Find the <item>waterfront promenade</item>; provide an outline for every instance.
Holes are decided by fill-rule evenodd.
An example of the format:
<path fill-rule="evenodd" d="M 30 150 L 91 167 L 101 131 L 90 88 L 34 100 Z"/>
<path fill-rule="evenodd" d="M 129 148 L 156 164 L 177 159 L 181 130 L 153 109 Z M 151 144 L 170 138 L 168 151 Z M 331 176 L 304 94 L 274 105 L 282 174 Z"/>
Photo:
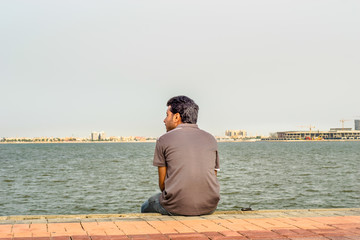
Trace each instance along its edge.
<path fill-rule="evenodd" d="M 164 216 L 156 214 L 117 214 L 95 215 L 23 216 L 8 216 L 0 217 L 0 240 L 96 240 L 151 239 L 168 240 L 172 239 L 176 240 L 195 239 L 203 240 L 240 239 L 324 239 L 360 239 L 360 208 L 352 209 L 325 209 L 303 210 L 278 210 L 238 212 L 217 212 L 212 215 L 198 217 Z"/>

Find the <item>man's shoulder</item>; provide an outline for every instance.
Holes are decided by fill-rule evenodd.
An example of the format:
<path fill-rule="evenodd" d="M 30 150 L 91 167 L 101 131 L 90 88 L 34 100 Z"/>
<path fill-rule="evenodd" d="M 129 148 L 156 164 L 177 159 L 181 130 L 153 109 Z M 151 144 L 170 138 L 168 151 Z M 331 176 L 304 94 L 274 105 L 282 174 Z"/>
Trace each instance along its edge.
<path fill-rule="evenodd" d="M 160 136 L 157 140 L 158 143 L 162 142 L 166 142 L 174 138 L 176 138 L 176 134 L 177 136 L 176 131 L 178 131 L 182 129 L 180 128 L 176 128 L 172 130 L 168 132 L 167 132 Z"/>
<path fill-rule="evenodd" d="M 199 137 L 204 137 L 211 141 L 215 141 L 216 143 L 216 140 L 214 136 L 208 132 L 197 127 L 197 125 L 193 124 L 189 125 L 185 124 L 187 125 L 181 125 L 178 127 L 164 134 L 158 138 L 158 142 L 166 142 L 177 139 L 180 136 L 184 134 L 186 136 L 188 132 L 189 131 L 190 131 L 192 136 L 196 139 Z"/>
<path fill-rule="evenodd" d="M 198 128 L 199 132 L 202 132 L 200 133 L 208 136 L 214 138 L 214 136 L 208 132 L 204 130 L 200 129 L 199 130 Z"/>
<path fill-rule="evenodd" d="M 206 137 L 209 141 L 217 142 L 216 138 L 211 134 L 208 132 L 204 130 L 198 129 L 200 130 L 202 135 Z"/>

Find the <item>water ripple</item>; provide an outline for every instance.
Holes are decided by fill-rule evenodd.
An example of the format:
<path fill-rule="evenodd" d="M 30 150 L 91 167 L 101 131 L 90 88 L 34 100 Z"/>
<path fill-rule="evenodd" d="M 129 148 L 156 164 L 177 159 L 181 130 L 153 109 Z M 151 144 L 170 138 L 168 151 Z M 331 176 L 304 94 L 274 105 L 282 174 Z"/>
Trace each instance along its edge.
<path fill-rule="evenodd" d="M 158 191 L 157 180 L 157 169 L 151 165 L 155 145 L 151 143 L 106 143 L 104 144 L 29 144 L 18 145 L 14 144 L 0 145 L 0 215 L 47 214 L 77 214 L 138 212 L 143 201 Z M 331 142 L 278 143 L 260 142 L 258 143 L 219 143 L 219 150 L 221 161 L 221 170 L 218 175 L 221 186 L 221 199 L 218 210 L 237 210 L 250 205 L 254 209 L 326 208 L 337 207 L 358 207 L 360 192 L 360 142 Z"/>

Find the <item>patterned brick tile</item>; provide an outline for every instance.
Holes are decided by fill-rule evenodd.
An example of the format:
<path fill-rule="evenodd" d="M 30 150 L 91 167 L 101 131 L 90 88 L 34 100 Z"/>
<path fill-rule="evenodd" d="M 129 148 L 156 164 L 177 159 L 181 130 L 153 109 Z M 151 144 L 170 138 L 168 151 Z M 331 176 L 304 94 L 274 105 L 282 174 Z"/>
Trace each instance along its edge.
<path fill-rule="evenodd" d="M 285 214 L 280 215 L 273 212 L 264 212 L 264 217 L 260 214 L 239 214 L 205 217 L 175 217 L 161 218 L 161 216 L 154 217 L 118 219 L 113 223 L 114 219 L 99 219 L 90 221 L 78 219 L 70 220 L 62 223 L 60 218 L 47 224 L 46 221 L 21 221 L 22 224 L 4 223 L 0 224 L 0 240 L 126 240 L 133 239 L 139 240 L 146 239 L 169 240 L 189 240 L 193 239 L 200 240 L 259 239 L 294 239 L 299 240 L 303 239 L 310 240 L 347 240 L 356 239 L 360 240 L 360 216 L 347 216 L 345 212 L 333 210 L 329 211 L 316 212 L 298 211 L 298 214 L 293 215 Z M 342 214 L 342 216 L 336 216 Z"/>
<path fill-rule="evenodd" d="M 30 225 L 28 224 L 15 224 L 14 226 L 13 224 L 12 232 L 14 236 L 14 237 L 19 238 L 27 238 L 32 237 L 32 234 L 30 230 Z"/>
<path fill-rule="evenodd" d="M 247 230 L 264 230 L 264 228 L 258 226 L 248 222 L 246 220 L 242 219 L 223 219 L 219 220 L 214 220 L 212 221 L 219 225 L 224 227 L 228 230 L 236 231 Z"/>
<path fill-rule="evenodd" d="M 347 236 L 349 235 L 345 236 L 346 238 L 345 239 L 355 240 L 359 240 L 360 239 L 359 235 L 355 236 Z"/>
<path fill-rule="evenodd" d="M 224 235 L 223 235 L 218 232 L 202 232 L 202 234 L 203 234 L 209 238 L 211 240 L 218 239 L 216 238 L 224 237 Z"/>
<path fill-rule="evenodd" d="M 118 227 L 114 222 L 98 222 L 98 226 L 97 231 L 101 232 L 102 229 L 106 234 L 107 235 L 113 235 L 111 236 L 120 235 L 125 235 L 125 233 L 121 230 Z M 99 234 L 94 234 L 97 235 Z"/>
<path fill-rule="evenodd" d="M 169 239 L 172 240 L 208 240 L 208 238 L 205 234 L 195 233 L 183 233 L 181 234 L 172 234 L 168 235 Z"/>
<path fill-rule="evenodd" d="M 71 235 L 79 235 L 79 236 L 83 235 L 87 235 L 82 226 L 80 223 L 66 223 L 64 224 L 65 230 L 69 233 L 71 233 Z"/>
<path fill-rule="evenodd" d="M 53 237 L 60 237 L 69 236 L 68 233 L 65 228 L 66 224 L 62 223 L 51 223 L 53 224 L 48 224 L 48 231 L 51 235 Z"/>
<path fill-rule="evenodd" d="M 37 238 L 44 237 L 50 237 L 50 233 L 47 230 L 47 228 L 45 224 L 36 224 L 36 226 L 31 225 L 30 230 L 32 232 L 32 236 Z"/>
<path fill-rule="evenodd" d="M 71 236 L 71 239 L 74 240 L 91 240 L 91 238 L 89 236 L 85 235 L 75 235 Z"/>
<path fill-rule="evenodd" d="M 285 237 L 275 232 L 269 231 L 240 231 L 239 233 L 251 239 L 284 239 Z"/>
<path fill-rule="evenodd" d="M 90 235 L 92 240 L 110 240 L 109 236 L 105 235 Z"/>
<path fill-rule="evenodd" d="M 84 230 L 88 235 L 93 236 L 98 235 L 96 236 L 106 235 L 104 228 L 101 226 L 96 222 L 85 222 L 81 224 Z"/>
<path fill-rule="evenodd" d="M 197 219 L 193 220 L 184 220 L 178 221 L 187 227 L 195 231 L 196 232 L 204 232 L 213 231 L 207 227 L 203 225 L 202 224 L 203 220 L 201 219 Z"/>
<path fill-rule="evenodd" d="M 270 219 L 267 218 L 263 219 L 246 219 L 246 221 L 250 223 L 259 227 L 267 229 L 268 230 L 279 229 L 283 228 L 284 229 L 296 228 L 294 226 L 276 219 Z"/>
<path fill-rule="evenodd" d="M 116 235 L 112 236 L 110 235 L 108 236 L 109 240 L 128 240 L 129 238 L 125 235 Z"/>
<path fill-rule="evenodd" d="M 166 221 L 166 225 L 167 224 L 172 227 L 179 233 L 195 233 L 196 231 L 182 223 L 183 222 L 177 221 Z"/>
<path fill-rule="evenodd" d="M 347 240 L 351 239 L 351 236 L 347 237 L 348 236 L 334 236 L 328 237 L 328 236 L 325 238 L 332 240 Z M 357 240 L 360 238 L 358 236 Z"/>
<path fill-rule="evenodd" d="M 222 235 L 227 237 L 234 236 L 244 236 L 239 233 L 235 231 L 223 231 L 219 233 L 223 234 Z"/>
<path fill-rule="evenodd" d="M 292 240 L 329 240 L 328 238 L 319 236 L 315 236 L 313 237 L 301 237 L 297 238 L 299 237 L 289 238 Z"/>
<path fill-rule="evenodd" d="M 10 239 L 14 236 L 13 235 L 12 233 L 5 233 L 1 234 L 0 232 L 0 240 L 5 239 L 11 238 Z"/>
<path fill-rule="evenodd" d="M 316 229 L 310 230 L 318 235 L 328 237 L 343 236 L 350 235 L 354 235 L 356 234 L 351 234 L 350 232 L 346 230 L 336 229 Z"/>
<path fill-rule="evenodd" d="M 165 236 L 167 235 L 159 234 L 143 234 L 141 235 L 129 235 L 128 238 L 134 240 L 152 239 L 155 240 L 153 239 L 160 240 L 169 240 L 169 237 Z"/>
<path fill-rule="evenodd" d="M 71 240 L 70 236 L 53 236 L 52 235 L 51 240 Z"/>
<path fill-rule="evenodd" d="M 292 231 L 296 233 L 300 236 L 305 237 L 312 237 L 316 236 L 316 233 L 313 232 L 309 230 L 305 229 L 292 229 Z"/>
<path fill-rule="evenodd" d="M 4 236 L 2 235 L 5 234 L 10 234 L 12 229 L 12 226 L 14 225 L 8 224 L 4 225 L 0 225 L 0 237 Z"/>
<path fill-rule="evenodd" d="M 33 240 L 33 238 L 31 237 L 16 237 L 18 238 L 13 238 L 13 240 Z"/>
<path fill-rule="evenodd" d="M 154 228 L 160 232 L 160 233 L 165 234 L 178 233 L 178 232 L 173 225 L 168 223 L 168 221 L 149 221 L 148 223 Z"/>
<path fill-rule="evenodd" d="M 153 227 L 151 225 L 144 221 L 134 221 L 130 222 L 115 222 L 115 223 L 121 231 L 122 231 L 127 235 L 149 234 L 159 234 L 160 232 Z"/>

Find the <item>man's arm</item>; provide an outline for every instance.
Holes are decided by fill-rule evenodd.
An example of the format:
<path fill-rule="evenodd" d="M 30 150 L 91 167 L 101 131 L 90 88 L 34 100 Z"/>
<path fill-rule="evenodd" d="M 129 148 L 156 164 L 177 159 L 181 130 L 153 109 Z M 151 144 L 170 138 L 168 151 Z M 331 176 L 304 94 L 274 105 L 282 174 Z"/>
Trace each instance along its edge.
<path fill-rule="evenodd" d="M 220 168 L 219 157 L 218 151 L 216 151 L 215 166 L 215 174 L 217 178 L 217 174 L 219 170 L 220 172 Z"/>
<path fill-rule="evenodd" d="M 159 184 L 159 187 L 161 191 L 164 191 L 165 187 L 165 179 L 167 168 L 168 167 L 163 166 L 165 167 L 158 167 Z"/>

